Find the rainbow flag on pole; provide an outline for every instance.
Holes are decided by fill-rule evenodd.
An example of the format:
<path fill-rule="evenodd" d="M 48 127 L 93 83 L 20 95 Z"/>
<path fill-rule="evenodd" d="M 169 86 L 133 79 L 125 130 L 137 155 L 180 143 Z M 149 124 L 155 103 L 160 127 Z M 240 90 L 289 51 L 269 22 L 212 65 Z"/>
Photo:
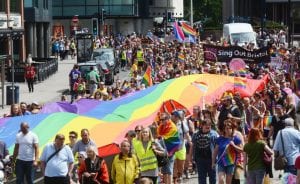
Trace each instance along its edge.
<path fill-rule="evenodd" d="M 187 35 L 189 35 L 196 36 L 197 34 L 196 30 L 195 30 L 189 25 L 183 22 L 181 22 L 181 27 L 183 32 Z"/>
<path fill-rule="evenodd" d="M 208 84 L 204 82 L 200 82 L 194 81 L 196 82 L 191 83 L 198 88 L 204 93 L 206 93 L 208 89 Z"/>
<path fill-rule="evenodd" d="M 246 78 L 236 77 L 234 79 L 234 88 L 240 88 L 245 89 L 246 87 L 247 79 Z"/>
<path fill-rule="evenodd" d="M 165 124 L 162 123 L 158 126 L 157 131 L 158 136 L 163 138 L 169 156 L 173 155 L 179 148 L 181 144 L 181 139 L 180 141 L 178 130 L 176 125 L 170 120 Z"/>
<path fill-rule="evenodd" d="M 263 126 L 265 127 L 269 127 L 272 121 L 272 116 L 264 116 L 263 122 Z"/>
<path fill-rule="evenodd" d="M 185 38 L 184 34 L 182 30 L 178 24 L 178 22 L 174 22 L 173 29 L 175 37 L 179 42 L 183 42 Z"/>
<path fill-rule="evenodd" d="M 228 145 L 227 144 L 227 148 L 226 146 L 224 153 L 225 152 L 221 157 L 220 159 L 224 166 L 227 166 L 234 165 L 236 160 L 236 153 L 233 147 L 234 146 Z"/>
<path fill-rule="evenodd" d="M 144 74 L 142 81 L 142 83 L 146 85 L 147 86 L 152 86 L 153 85 L 152 76 L 151 78 L 151 73 L 152 71 L 151 66 L 148 66 L 146 72 Z"/>

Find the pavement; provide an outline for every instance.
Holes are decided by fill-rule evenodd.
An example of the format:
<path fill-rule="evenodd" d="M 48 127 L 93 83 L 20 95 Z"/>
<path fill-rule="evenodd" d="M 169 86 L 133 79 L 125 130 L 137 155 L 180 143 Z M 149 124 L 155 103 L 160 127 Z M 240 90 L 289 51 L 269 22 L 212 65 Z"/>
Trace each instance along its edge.
<path fill-rule="evenodd" d="M 58 71 L 54 74 L 45 80 L 44 81 L 35 83 L 34 88 L 34 92 L 30 94 L 27 85 L 27 83 L 15 83 L 15 85 L 19 86 L 19 102 L 27 102 L 25 103 L 30 104 L 33 102 L 37 102 L 40 104 L 44 104 L 48 102 L 50 102 L 59 101 L 61 96 L 63 92 L 69 89 L 69 82 L 68 75 L 73 66 L 76 62 L 75 58 L 74 60 L 69 59 L 67 60 L 59 61 L 58 67 Z M 10 105 L 6 105 L 6 90 L 4 93 L 5 98 L 4 102 L 0 102 L 0 115 L 2 117 L 4 113 L 9 114 L 10 109 Z M 5 87 L 5 91 L 7 85 L 11 85 L 11 83 L 7 82 L 6 81 Z M 4 103 L 4 108 L 1 108 L 1 103 Z M 2 91 L 0 91 L 0 96 L 2 95 Z"/>

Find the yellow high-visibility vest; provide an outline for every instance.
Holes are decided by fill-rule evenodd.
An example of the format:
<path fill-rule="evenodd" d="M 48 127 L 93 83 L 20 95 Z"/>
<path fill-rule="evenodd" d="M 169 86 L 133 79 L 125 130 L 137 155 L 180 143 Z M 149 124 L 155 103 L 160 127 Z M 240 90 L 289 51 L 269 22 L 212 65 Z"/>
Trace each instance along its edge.
<path fill-rule="evenodd" d="M 142 172 L 145 171 L 155 169 L 158 167 L 157 160 L 155 155 L 151 147 L 151 141 L 148 142 L 147 149 L 145 150 L 142 142 L 138 140 L 139 141 L 134 142 L 133 147 L 134 145 L 135 152 L 138 158 L 140 163 L 140 167 Z"/>
<path fill-rule="evenodd" d="M 143 56 L 143 51 L 139 51 L 141 50 L 137 51 L 137 58 L 138 62 L 143 62 L 144 61 Z"/>

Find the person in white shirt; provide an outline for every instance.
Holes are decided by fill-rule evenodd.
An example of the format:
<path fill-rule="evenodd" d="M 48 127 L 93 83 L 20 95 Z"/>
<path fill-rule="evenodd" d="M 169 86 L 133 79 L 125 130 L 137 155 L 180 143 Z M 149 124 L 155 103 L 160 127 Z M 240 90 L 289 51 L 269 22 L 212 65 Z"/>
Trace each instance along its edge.
<path fill-rule="evenodd" d="M 24 176 L 26 179 L 27 184 L 33 184 L 34 174 L 34 166 L 35 168 L 38 164 L 37 163 L 39 152 L 38 142 L 38 138 L 36 134 L 30 131 L 29 130 L 29 126 L 27 122 L 22 122 L 20 126 L 20 131 L 16 136 L 16 141 L 13 154 L 13 161 L 17 160 L 16 161 L 15 163 L 16 179 L 17 177 L 16 182 L 18 184 L 23 184 L 24 182 Z"/>

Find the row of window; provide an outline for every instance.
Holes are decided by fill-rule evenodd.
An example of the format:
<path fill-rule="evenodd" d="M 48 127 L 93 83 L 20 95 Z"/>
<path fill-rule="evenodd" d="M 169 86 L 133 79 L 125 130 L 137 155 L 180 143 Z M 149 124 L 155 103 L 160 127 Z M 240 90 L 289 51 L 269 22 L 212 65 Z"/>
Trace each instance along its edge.
<path fill-rule="evenodd" d="M 72 6 L 79 5 L 83 6 L 88 5 L 98 5 L 102 6 L 109 5 L 131 5 L 136 4 L 136 0 L 52 0 L 53 6 L 60 6 L 62 7 L 67 5 Z"/>
<path fill-rule="evenodd" d="M 70 6 L 58 7 L 54 7 L 52 8 L 52 12 L 54 17 L 71 16 L 77 15 L 85 17 L 86 16 L 92 16 L 96 13 L 100 13 L 100 12 L 102 9 L 103 8 L 108 16 L 134 16 L 137 14 L 136 7 L 131 5 L 123 5 L 121 6 L 101 6 L 103 7 L 95 6 Z"/>
<path fill-rule="evenodd" d="M 158 15 L 165 15 L 165 13 L 156 12 L 158 13 L 154 12 L 152 14 L 153 16 Z M 178 16 L 178 15 L 182 16 L 182 13 L 176 13 L 172 12 L 173 17 L 174 15 Z"/>
<path fill-rule="evenodd" d="M 44 9 L 48 9 L 49 7 L 49 0 L 24 0 L 24 7 L 43 7 Z"/>
<path fill-rule="evenodd" d="M 10 12 L 15 13 L 20 13 L 21 9 L 21 1 L 19 0 L 0 0 L 0 12 L 6 12 L 7 6 L 7 1 L 10 1 Z"/>

